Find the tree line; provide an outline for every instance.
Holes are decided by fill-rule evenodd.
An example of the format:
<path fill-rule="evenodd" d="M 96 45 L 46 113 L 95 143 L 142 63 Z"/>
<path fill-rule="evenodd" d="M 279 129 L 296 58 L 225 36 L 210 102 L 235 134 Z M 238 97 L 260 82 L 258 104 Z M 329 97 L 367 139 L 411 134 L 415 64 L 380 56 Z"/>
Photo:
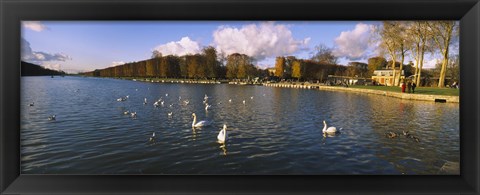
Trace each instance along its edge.
<path fill-rule="evenodd" d="M 62 71 L 52 70 L 39 65 L 34 64 L 22 61 L 21 62 L 21 76 L 38 76 L 61 75 L 65 75 L 66 73 Z"/>
<path fill-rule="evenodd" d="M 254 66 L 252 58 L 244 54 L 240 54 L 236 53 L 228 55 L 227 58 L 219 57 L 215 48 L 210 46 L 202 49 L 202 53 L 196 54 L 189 54 L 181 56 L 170 55 L 164 56 L 157 51 L 153 51 L 151 59 L 135 62 L 128 63 L 103 69 L 99 69 L 89 72 L 81 73 L 86 76 L 109 77 L 147 77 L 168 78 L 203 79 L 221 79 L 225 78 L 232 79 L 241 79 L 257 77 L 266 75 L 266 71 Z"/>
<path fill-rule="evenodd" d="M 402 71 L 405 58 L 408 54 L 415 61 L 414 65 L 415 69 L 413 81 L 420 85 L 423 72 L 424 58 L 426 53 L 436 54 L 440 54 L 442 60 L 441 61 L 438 74 L 438 87 L 444 87 L 447 74 L 452 63 L 449 61 L 452 55 L 450 52 L 450 47 L 453 42 L 458 40 L 459 30 L 459 25 L 454 21 L 384 21 L 381 25 L 376 27 L 376 34 L 380 42 L 380 47 L 386 52 L 393 63 L 400 62 L 399 70 Z M 400 75 L 396 75 L 394 70 L 394 85 L 400 85 Z M 392 69 L 396 69 L 396 66 L 391 66 Z"/>

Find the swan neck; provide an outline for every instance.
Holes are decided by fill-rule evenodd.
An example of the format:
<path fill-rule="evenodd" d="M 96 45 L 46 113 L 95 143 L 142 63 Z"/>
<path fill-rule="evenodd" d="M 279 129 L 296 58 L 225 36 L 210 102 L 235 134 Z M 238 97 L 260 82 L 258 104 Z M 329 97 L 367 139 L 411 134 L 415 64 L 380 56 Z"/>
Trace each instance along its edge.
<path fill-rule="evenodd" d="M 196 116 L 194 114 L 194 120 L 193 118 L 192 126 L 195 126 L 196 120 Z"/>

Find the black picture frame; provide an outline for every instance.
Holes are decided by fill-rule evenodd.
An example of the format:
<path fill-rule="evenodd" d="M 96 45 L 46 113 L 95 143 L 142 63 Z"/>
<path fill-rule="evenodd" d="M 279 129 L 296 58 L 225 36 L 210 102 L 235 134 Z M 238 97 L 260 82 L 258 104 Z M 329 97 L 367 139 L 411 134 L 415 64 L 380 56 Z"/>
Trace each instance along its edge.
<path fill-rule="evenodd" d="M 223 0 L 199 0 L 161 1 L 143 0 L 139 1 L 127 0 L 110 1 L 106 0 L 0 0 L 0 19 L 1 23 L 0 50 L 1 63 L 0 68 L 0 139 L 0 193 L 5 194 L 140 194 L 148 193 L 219 194 L 241 194 L 245 193 L 260 194 L 429 194 L 480 194 L 479 171 L 479 120 L 480 32 L 480 4 L 478 0 L 335 0 L 314 1 L 310 0 L 289 1 L 269 0 Z M 258 176 L 236 175 L 216 176 L 200 175 L 196 176 L 174 175 L 20 175 L 20 116 L 20 20 L 27 20 L 438 20 L 441 19 L 460 20 L 461 31 L 460 40 L 460 55 L 462 88 L 460 92 L 461 170 L 460 176 L 405 176 L 367 175 L 347 176 L 343 175 L 317 176 L 292 176 L 282 175 Z"/>

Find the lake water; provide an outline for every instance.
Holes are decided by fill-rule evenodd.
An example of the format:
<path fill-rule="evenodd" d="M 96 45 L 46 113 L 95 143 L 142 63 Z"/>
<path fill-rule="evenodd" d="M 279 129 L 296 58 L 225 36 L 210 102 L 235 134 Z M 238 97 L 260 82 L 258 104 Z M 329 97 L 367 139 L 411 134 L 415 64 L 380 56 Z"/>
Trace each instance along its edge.
<path fill-rule="evenodd" d="M 26 174 L 435 174 L 446 161 L 460 162 L 459 126 L 459 104 L 410 101 L 381 96 L 315 90 L 217 84 L 189 84 L 149 83 L 115 79 L 75 77 L 21 77 L 21 173 Z M 400 132 L 405 129 L 419 138 L 421 142 L 402 136 L 392 139 L 386 138 L 385 133 L 389 131 Z M 198 119 L 212 121 L 212 125 L 199 129 L 192 130 L 192 113 L 196 113 Z M 324 137 L 322 133 L 324 119 L 329 125 L 342 129 L 340 134 Z M 217 143 L 217 135 L 223 124 L 228 126 L 229 139 L 225 145 Z M 206 93 L 212 107 L 206 112 L 203 102 Z M 161 97 L 166 105 L 155 108 L 152 103 Z M 138 113 L 136 118 L 123 114 L 126 110 Z M 154 131 L 156 135 L 155 143 L 148 140 Z M 128 100 L 121 102 L 115 100 L 128 95 Z M 56 120 L 50 121 L 48 116 L 56 114 Z M 142 103 L 147 98 L 147 105 Z"/>

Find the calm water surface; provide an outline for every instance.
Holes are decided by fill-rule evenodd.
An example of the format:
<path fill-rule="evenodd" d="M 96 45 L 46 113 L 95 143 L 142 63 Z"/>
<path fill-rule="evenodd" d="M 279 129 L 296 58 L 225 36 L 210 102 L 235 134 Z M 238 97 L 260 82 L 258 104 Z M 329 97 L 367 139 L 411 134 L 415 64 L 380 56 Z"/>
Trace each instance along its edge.
<path fill-rule="evenodd" d="M 435 174 L 446 161 L 459 162 L 459 104 L 410 101 L 380 96 L 326 91 L 255 86 L 150 83 L 100 78 L 66 77 L 21 77 L 21 173 L 26 174 Z M 385 138 L 385 132 L 392 131 L 400 132 L 406 129 L 421 139 L 419 143 L 404 137 L 393 139 Z M 331 126 L 343 129 L 339 135 L 324 138 L 321 132 L 323 119 Z M 227 124 L 230 138 L 225 145 L 217 144 L 217 135 L 223 124 Z M 196 113 L 198 119 L 212 121 L 212 126 L 192 130 L 192 113 Z M 206 113 L 202 100 L 206 93 L 209 97 L 208 102 L 213 105 Z M 152 104 L 161 97 L 165 102 L 165 106 L 156 108 Z M 125 110 L 137 112 L 137 119 L 123 114 Z M 154 131 L 157 137 L 154 143 L 147 141 Z M 116 98 L 130 96 L 127 101 L 117 103 Z M 55 121 L 49 121 L 47 117 L 53 114 L 57 116 Z M 191 102 L 187 105 L 183 104 L 184 99 Z M 146 97 L 149 104 L 142 104 Z M 35 102 L 35 106 L 28 106 L 30 102 Z M 169 112 L 173 112 L 172 117 L 167 116 Z"/>

